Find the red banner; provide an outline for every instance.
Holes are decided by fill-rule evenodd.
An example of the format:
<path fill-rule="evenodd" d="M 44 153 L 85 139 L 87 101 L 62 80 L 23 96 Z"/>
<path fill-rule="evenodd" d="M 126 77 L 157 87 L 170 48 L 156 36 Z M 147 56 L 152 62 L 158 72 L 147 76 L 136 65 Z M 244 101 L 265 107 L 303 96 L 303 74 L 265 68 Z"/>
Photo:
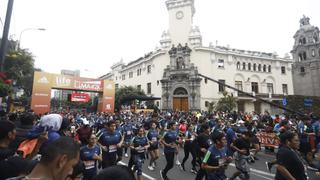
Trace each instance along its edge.
<path fill-rule="evenodd" d="M 274 133 L 272 133 L 260 132 L 256 134 L 257 137 L 262 146 L 269 147 L 273 147 L 277 148 L 279 146 L 280 142 L 280 141 L 277 135 Z"/>
<path fill-rule="evenodd" d="M 89 100 L 89 95 L 85 93 L 81 93 L 73 92 L 71 95 L 71 101 L 76 102 L 88 102 Z"/>

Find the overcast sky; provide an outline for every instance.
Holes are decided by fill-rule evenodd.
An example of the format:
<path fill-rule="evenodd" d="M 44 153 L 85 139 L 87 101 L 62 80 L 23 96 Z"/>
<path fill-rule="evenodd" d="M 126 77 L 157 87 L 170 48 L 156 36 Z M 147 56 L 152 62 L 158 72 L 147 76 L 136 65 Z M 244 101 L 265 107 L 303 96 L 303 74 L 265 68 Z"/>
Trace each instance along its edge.
<path fill-rule="evenodd" d="M 45 28 L 47 31 L 39 31 L 31 30 L 23 32 L 21 38 L 21 47 L 29 49 L 35 56 L 35 66 L 52 73 L 60 73 L 60 69 L 81 70 L 81 75 L 85 77 L 97 77 L 109 72 L 112 65 L 122 59 L 126 63 L 135 60 L 158 47 L 162 32 L 168 29 L 168 15 L 164 0 L 15 0 L 10 29 L 11 38 L 19 39 L 20 33 L 27 28 Z M 225 46 L 229 45 L 233 48 L 256 51 L 271 52 L 277 52 L 282 58 L 285 53 L 289 53 L 293 45 L 293 36 L 299 28 L 299 21 L 303 14 L 309 17 L 311 25 L 320 26 L 320 0 L 195 0 L 195 14 L 193 24 L 199 26 L 203 39 L 203 45 L 208 46 L 210 42 Z M 0 29 L 2 34 L 6 8 L 8 0 L 0 0 L 0 16 L 3 24 L 0 23 Z"/>

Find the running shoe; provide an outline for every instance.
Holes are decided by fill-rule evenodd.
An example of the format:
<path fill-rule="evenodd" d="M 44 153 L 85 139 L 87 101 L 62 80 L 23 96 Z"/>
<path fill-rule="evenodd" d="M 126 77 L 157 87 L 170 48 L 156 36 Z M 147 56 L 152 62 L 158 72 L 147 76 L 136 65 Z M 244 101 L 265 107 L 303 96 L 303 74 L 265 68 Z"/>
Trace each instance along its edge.
<path fill-rule="evenodd" d="M 272 164 L 269 162 L 265 162 L 267 168 L 270 173 L 271 173 Z"/>
<path fill-rule="evenodd" d="M 154 171 L 155 170 L 152 166 L 148 166 L 148 168 L 150 171 Z"/>

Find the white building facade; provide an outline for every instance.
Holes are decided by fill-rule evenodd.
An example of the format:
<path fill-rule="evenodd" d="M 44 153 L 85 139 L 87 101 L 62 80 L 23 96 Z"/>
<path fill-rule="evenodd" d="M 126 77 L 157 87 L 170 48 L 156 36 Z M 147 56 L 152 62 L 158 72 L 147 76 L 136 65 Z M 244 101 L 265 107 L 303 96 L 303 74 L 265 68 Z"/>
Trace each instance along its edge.
<path fill-rule="evenodd" d="M 195 13 L 194 0 L 167 0 L 166 5 L 169 15 L 169 30 L 163 32 L 160 42 L 162 47 L 142 57 L 125 65 L 122 61 L 110 67 L 112 71 L 100 78 L 114 80 L 116 87 L 127 86 L 134 86 L 142 89 L 147 95 L 162 98 L 157 103 L 162 110 L 177 110 L 181 111 L 196 110 L 208 110 L 208 106 L 209 102 L 216 102 L 223 96 L 222 92 L 227 91 L 237 98 L 238 106 L 236 110 L 248 112 L 254 111 L 259 112 L 267 111 L 271 112 L 276 111 L 269 104 L 256 101 L 255 99 L 225 88 L 225 87 L 198 76 L 198 73 L 232 86 L 270 101 L 281 101 L 284 95 L 288 95 L 293 94 L 292 74 L 291 71 L 292 61 L 289 57 L 285 58 L 279 58 L 276 54 L 235 49 L 228 47 L 212 46 L 206 47 L 202 45 L 202 37 L 199 28 L 192 25 L 192 20 Z"/>

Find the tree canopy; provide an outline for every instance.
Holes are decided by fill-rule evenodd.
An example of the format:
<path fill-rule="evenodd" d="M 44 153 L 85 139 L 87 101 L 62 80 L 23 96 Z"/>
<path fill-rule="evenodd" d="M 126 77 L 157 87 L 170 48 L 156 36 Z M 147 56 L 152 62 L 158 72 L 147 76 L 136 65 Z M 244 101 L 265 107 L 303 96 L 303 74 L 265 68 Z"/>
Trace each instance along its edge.
<path fill-rule="evenodd" d="M 115 105 L 116 109 L 120 109 L 121 105 L 122 105 L 129 102 L 124 101 L 130 97 L 137 96 L 146 96 L 146 95 L 143 90 L 137 88 L 132 86 L 125 86 L 117 89 L 115 95 Z"/>

